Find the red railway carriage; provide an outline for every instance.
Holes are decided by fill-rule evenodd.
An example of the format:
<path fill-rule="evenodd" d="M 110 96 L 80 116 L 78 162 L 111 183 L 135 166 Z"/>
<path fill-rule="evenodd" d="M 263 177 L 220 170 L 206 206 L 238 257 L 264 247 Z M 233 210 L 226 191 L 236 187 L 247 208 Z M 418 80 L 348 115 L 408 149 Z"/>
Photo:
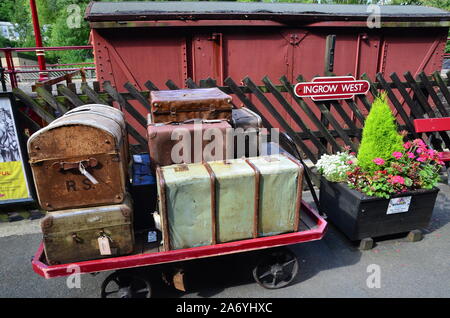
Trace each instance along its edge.
<path fill-rule="evenodd" d="M 291 83 L 296 83 L 296 77 L 300 74 L 308 80 L 327 71 L 340 75 L 351 74 L 357 78 L 365 72 L 372 80 L 378 72 L 388 75 L 393 72 L 402 73 L 409 70 L 413 75 L 423 70 L 428 74 L 441 69 L 450 20 L 450 13 L 439 9 L 420 6 L 385 6 L 373 7 L 362 5 L 328 5 L 285 3 L 184 2 L 93 2 L 88 8 L 85 16 L 92 28 L 91 40 L 94 49 L 98 81 L 109 80 L 118 90 L 125 91 L 122 85 L 129 81 L 139 89 L 146 90 L 144 83 L 149 79 L 161 89 L 169 78 L 182 88 L 187 77 L 197 81 L 211 77 L 220 85 L 228 76 L 238 81 L 249 75 L 258 85 L 265 75 L 275 81 L 285 74 Z M 276 121 L 261 107 L 262 112 L 277 127 Z M 379 13 L 379 27 L 369 28 L 377 19 Z M 135 106 L 141 113 L 146 112 L 140 104 Z M 290 118 L 280 106 L 278 112 Z M 287 119 L 292 127 L 297 130 L 294 121 Z M 256 106 L 260 106 L 255 97 L 251 97 Z M 144 127 L 136 127 L 144 135 Z"/>

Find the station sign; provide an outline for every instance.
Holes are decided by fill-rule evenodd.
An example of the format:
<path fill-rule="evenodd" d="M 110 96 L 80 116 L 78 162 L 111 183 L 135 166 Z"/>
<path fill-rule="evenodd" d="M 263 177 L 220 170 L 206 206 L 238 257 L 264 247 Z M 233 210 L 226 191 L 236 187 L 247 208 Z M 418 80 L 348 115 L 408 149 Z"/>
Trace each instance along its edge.
<path fill-rule="evenodd" d="M 316 77 L 310 82 L 299 83 L 295 85 L 294 90 L 297 97 L 309 97 L 314 101 L 318 101 L 342 99 L 349 99 L 359 94 L 367 94 L 370 88 L 370 83 L 365 80 L 357 80 L 352 76 L 338 76 L 334 77 Z"/>

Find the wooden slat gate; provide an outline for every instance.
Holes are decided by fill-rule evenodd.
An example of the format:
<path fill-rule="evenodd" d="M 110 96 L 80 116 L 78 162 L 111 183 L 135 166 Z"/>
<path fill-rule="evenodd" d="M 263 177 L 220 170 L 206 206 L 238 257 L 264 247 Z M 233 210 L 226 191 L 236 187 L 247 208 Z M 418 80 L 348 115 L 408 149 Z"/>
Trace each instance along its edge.
<path fill-rule="evenodd" d="M 183 86 L 188 88 L 209 87 L 218 87 L 227 94 L 232 94 L 235 106 L 243 105 L 261 115 L 265 128 L 277 127 L 288 133 L 293 139 L 304 156 L 315 164 L 321 154 L 341 151 L 346 147 L 357 152 L 360 141 L 363 124 L 374 97 L 378 96 L 382 90 L 386 93 L 401 130 L 406 130 L 410 138 L 422 137 L 428 141 L 433 134 L 429 133 L 423 135 L 415 133 L 412 120 L 419 118 L 450 117 L 450 73 L 445 81 L 437 71 L 430 76 L 422 72 L 415 79 L 410 72 L 405 72 L 403 81 L 396 73 L 391 74 L 388 81 L 380 72 L 373 80 L 364 75 L 360 77 L 371 82 L 370 94 L 366 95 L 357 95 L 354 99 L 314 102 L 296 97 L 293 88 L 295 83 L 291 83 L 286 76 L 281 77 L 278 84 L 274 84 L 272 80 L 265 76 L 261 81 L 264 85 L 258 85 L 250 78 L 245 78 L 239 83 L 228 77 L 224 82 L 225 86 L 217 86 L 216 81 L 210 78 L 196 82 L 189 78 Z M 19 89 L 13 91 L 22 106 L 20 114 L 26 126 L 32 130 L 37 130 L 45 122 L 50 122 L 71 108 L 88 103 L 97 103 L 117 106 L 132 117 L 137 124 L 146 128 L 146 118 L 132 104 L 137 102 L 144 107 L 146 111 L 150 111 L 149 90 L 159 90 L 151 81 L 146 81 L 145 86 L 149 91 L 138 91 L 130 82 L 125 84 L 126 93 L 119 93 L 110 82 L 102 83 L 103 91 L 98 83 L 94 83 L 92 88 L 86 84 L 81 85 L 82 94 L 77 94 L 73 86 L 57 85 L 58 96 L 54 96 L 42 87 L 37 89 L 37 97 L 31 97 Z M 128 132 L 134 142 L 132 152 L 147 152 L 146 136 L 139 133 L 139 128 L 127 123 Z M 434 147 L 441 151 L 443 147 L 450 149 L 450 138 L 447 132 L 438 132 L 433 139 Z M 30 107 L 41 119 L 39 123 L 29 117 L 26 112 Z M 177 84 L 168 79 L 165 89 L 178 89 Z M 306 80 L 300 75 L 297 79 L 298 83 Z"/>

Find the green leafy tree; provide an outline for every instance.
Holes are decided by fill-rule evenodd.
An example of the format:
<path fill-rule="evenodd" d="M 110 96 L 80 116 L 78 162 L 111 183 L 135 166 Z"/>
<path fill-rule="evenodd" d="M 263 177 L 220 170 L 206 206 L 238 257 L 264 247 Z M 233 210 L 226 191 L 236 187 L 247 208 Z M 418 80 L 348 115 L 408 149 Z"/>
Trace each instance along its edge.
<path fill-rule="evenodd" d="M 362 138 L 357 158 L 358 160 L 358 164 L 365 170 L 371 172 L 378 170 L 378 165 L 372 161 L 377 158 L 381 158 L 385 161 L 389 161 L 392 157 L 392 153 L 394 152 L 403 150 L 403 137 L 398 133 L 395 119 L 389 106 L 385 94 L 384 94 L 374 100 L 370 111 L 366 119 L 362 134 Z"/>

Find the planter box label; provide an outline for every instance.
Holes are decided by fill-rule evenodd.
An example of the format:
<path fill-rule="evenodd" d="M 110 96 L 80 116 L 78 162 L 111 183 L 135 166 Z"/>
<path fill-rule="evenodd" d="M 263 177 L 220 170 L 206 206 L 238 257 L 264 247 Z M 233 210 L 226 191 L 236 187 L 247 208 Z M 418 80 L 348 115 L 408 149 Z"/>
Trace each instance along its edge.
<path fill-rule="evenodd" d="M 411 196 L 406 197 L 394 198 L 390 199 L 387 211 L 386 215 L 387 214 L 392 214 L 408 212 L 411 201 Z"/>

